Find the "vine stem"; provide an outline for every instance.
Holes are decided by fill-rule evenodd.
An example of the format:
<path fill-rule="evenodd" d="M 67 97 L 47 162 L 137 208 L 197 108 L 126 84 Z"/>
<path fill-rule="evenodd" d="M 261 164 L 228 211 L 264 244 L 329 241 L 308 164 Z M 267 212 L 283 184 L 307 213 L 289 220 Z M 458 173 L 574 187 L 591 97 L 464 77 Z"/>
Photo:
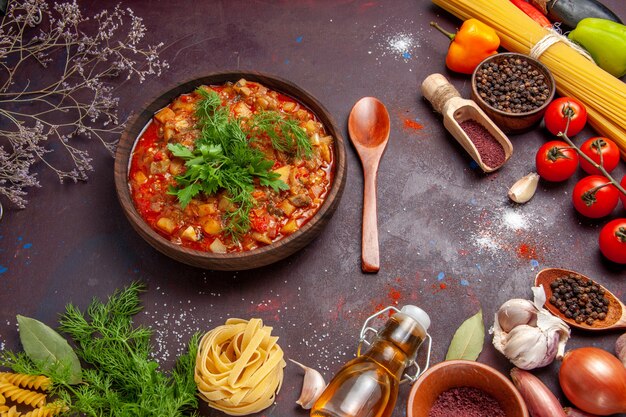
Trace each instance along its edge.
<path fill-rule="evenodd" d="M 622 194 L 626 196 L 626 189 L 620 185 L 618 181 L 613 178 L 603 165 L 597 163 L 587 155 L 577 146 L 573 142 L 564 132 L 559 132 L 557 136 L 561 137 L 564 141 L 574 149 L 579 155 L 602 173 Z"/>
<path fill-rule="evenodd" d="M 576 145 L 573 142 L 567 135 L 567 134 L 571 120 L 574 114 L 573 115 L 571 111 L 564 114 L 567 119 L 565 130 L 565 132 L 560 132 L 556 135 L 560 137 L 577 152 L 580 156 L 597 169 L 626 197 L 626 190 L 620 185 L 618 181 L 613 178 L 608 171 L 604 168 L 603 163 L 603 155 L 601 149 L 598 149 L 600 158 L 600 164 L 597 163 L 587 155 Z M 567 108 L 571 110 L 570 106 Z"/>

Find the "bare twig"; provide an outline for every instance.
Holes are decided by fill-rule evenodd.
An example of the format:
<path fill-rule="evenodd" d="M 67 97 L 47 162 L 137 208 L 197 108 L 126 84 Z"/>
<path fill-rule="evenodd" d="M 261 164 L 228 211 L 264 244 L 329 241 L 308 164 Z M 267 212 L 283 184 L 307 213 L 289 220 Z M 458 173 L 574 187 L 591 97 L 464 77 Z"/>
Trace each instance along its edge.
<path fill-rule="evenodd" d="M 90 17 L 84 16 L 75 0 L 50 5 L 44 0 L 11 1 L 6 15 L 0 23 L 0 196 L 4 196 L 17 207 L 24 208 L 27 202 L 27 188 L 40 186 L 33 165 L 40 162 L 53 171 L 60 180 L 82 181 L 87 179 L 87 173 L 93 170 L 88 152 L 74 145 L 74 139 L 78 136 L 89 138 L 95 137 L 112 154 L 123 126 L 117 117 L 118 99 L 114 94 L 113 79 L 129 80 L 133 78 L 142 82 L 149 76 L 158 75 L 168 66 L 158 55 L 164 44 L 142 46 L 146 30 L 141 18 L 135 15 L 132 10 L 119 5 Z M 62 149 L 67 155 L 65 167 L 49 158 L 52 149 Z M 32 73 L 30 80 L 19 76 L 26 67 L 40 69 L 40 74 Z M 85 30 L 85 21 L 96 21 L 93 32 Z M 51 83 L 48 74 L 56 69 L 58 73 Z M 35 27 L 43 20 L 46 25 L 45 31 Z"/>

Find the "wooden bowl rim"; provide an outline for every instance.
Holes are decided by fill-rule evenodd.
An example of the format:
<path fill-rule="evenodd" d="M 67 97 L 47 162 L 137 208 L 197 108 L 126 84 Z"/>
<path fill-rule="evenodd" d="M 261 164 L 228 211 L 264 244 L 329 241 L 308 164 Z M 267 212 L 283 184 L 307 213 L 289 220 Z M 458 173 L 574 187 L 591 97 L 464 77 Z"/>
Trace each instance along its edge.
<path fill-rule="evenodd" d="M 140 111 L 131 115 L 121 136 L 116 150 L 114 166 L 114 178 L 117 195 L 123 210 L 132 225 L 144 240 L 168 257 L 180 260 L 166 252 L 165 249 L 199 260 L 212 261 L 213 266 L 222 260 L 232 266 L 232 261 L 242 261 L 248 258 L 259 259 L 268 254 L 280 252 L 280 249 L 294 242 L 303 241 L 302 247 L 314 237 L 307 238 L 308 233 L 315 230 L 315 226 L 325 221 L 325 215 L 332 215 L 343 192 L 347 174 L 345 140 L 330 112 L 308 91 L 287 80 L 275 75 L 261 72 L 242 70 L 214 72 L 202 75 L 195 75 L 182 82 L 163 90 L 140 106 Z M 140 122 L 140 132 L 155 114 L 147 110 L 158 102 L 163 101 L 168 104 L 176 97 L 187 92 L 191 92 L 194 88 L 203 84 L 216 84 L 230 81 L 235 82 L 241 78 L 257 82 L 269 81 L 277 86 L 269 88 L 293 98 L 313 113 L 335 139 L 334 144 L 335 157 L 334 164 L 333 183 L 322 205 L 314 216 L 299 230 L 270 245 L 261 247 L 250 251 L 219 254 L 192 249 L 177 245 L 166 239 L 151 228 L 138 213 L 132 201 L 128 184 L 128 174 L 131 156 L 139 136 L 130 133 Z M 262 265 L 275 262 L 292 254 L 290 252 Z M 180 89 L 184 86 L 190 86 L 185 92 Z M 310 107 L 317 107 L 316 111 Z M 197 266 L 197 263 L 189 263 Z"/>
<path fill-rule="evenodd" d="M 471 81 L 471 86 L 474 97 L 490 111 L 501 116 L 514 119 L 537 115 L 539 113 L 543 112 L 552 101 L 556 93 L 556 82 L 550 70 L 540 61 L 530 56 L 519 53 L 511 52 L 505 52 L 491 55 L 486 58 L 477 65 L 472 74 Z M 480 67 L 484 64 L 493 60 L 500 59 L 511 56 L 525 59 L 544 73 L 549 83 L 550 91 L 549 97 L 543 105 L 534 110 L 522 113 L 510 113 L 494 108 L 483 100 L 478 93 L 476 86 L 476 75 Z"/>
<path fill-rule="evenodd" d="M 407 417 L 414 417 L 413 412 L 413 404 L 418 391 L 422 383 L 430 376 L 446 368 L 463 367 L 477 368 L 483 370 L 489 377 L 499 381 L 507 388 L 514 397 L 521 410 L 524 417 L 530 417 L 523 398 L 513 383 L 502 373 L 496 369 L 488 365 L 479 362 L 467 360 L 449 360 L 441 362 L 430 368 L 421 375 L 411 388 L 407 402 Z M 472 386 L 470 380 L 466 386 Z M 448 387 L 452 388 L 453 386 Z"/>

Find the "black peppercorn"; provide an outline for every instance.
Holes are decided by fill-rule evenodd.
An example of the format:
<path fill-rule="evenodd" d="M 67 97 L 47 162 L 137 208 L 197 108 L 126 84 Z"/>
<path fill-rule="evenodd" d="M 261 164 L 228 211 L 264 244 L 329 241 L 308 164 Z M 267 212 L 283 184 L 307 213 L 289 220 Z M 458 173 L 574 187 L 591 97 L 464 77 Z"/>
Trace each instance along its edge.
<path fill-rule="evenodd" d="M 533 110 L 543 105 L 546 101 L 550 92 L 544 76 L 537 70 L 532 67 L 527 60 L 503 58 L 499 63 L 491 62 L 478 68 L 476 75 L 476 88 L 480 96 L 491 106 L 509 113 L 519 113 Z"/>
<path fill-rule="evenodd" d="M 606 319 L 608 312 L 609 301 L 605 295 L 605 291 L 593 281 L 584 279 L 576 274 L 570 274 L 569 275 L 557 278 L 550 285 L 552 293 L 548 301 L 556 307 L 567 318 L 575 320 L 578 323 L 584 323 L 588 325 L 592 325 L 597 321 Z"/>

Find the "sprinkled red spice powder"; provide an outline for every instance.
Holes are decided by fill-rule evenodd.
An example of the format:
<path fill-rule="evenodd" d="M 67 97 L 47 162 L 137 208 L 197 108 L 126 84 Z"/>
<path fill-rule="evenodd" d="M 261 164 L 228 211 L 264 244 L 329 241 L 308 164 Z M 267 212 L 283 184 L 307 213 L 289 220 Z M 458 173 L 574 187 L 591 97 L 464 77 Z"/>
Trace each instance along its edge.
<path fill-rule="evenodd" d="M 389 286 L 389 290 L 386 299 L 381 302 L 377 302 L 380 300 L 373 301 L 374 308 L 370 314 L 374 314 L 389 306 L 398 306 L 402 298 L 404 298 L 404 294 L 399 290 L 393 287 Z M 393 315 L 396 312 L 392 311 L 389 311 L 389 316 Z M 397 283 L 401 283 L 399 277 L 396 281 Z"/>
<path fill-rule="evenodd" d="M 429 412 L 428 417 L 483 417 L 487 416 L 492 417 L 505 417 L 505 414 L 499 403 L 490 395 L 479 389 L 471 387 L 455 387 L 441 393 L 433 405 Z"/>
<path fill-rule="evenodd" d="M 407 129 L 419 130 L 423 129 L 424 126 L 421 124 L 413 120 L 406 118 L 408 119 L 404 119 L 404 127 Z"/>
<path fill-rule="evenodd" d="M 469 138 L 475 145 L 479 153 L 484 164 L 491 168 L 495 168 L 500 166 L 504 163 L 506 158 L 504 148 L 490 132 L 481 124 L 474 120 L 470 119 L 462 122 L 458 125 L 465 131 Z"/>
<path fill-rule="evenodd" d="M 394 288 L 391 288 L 388 295 L 392 305 L 397 306 L 402 295 L 399 291 Z"/>
<path fill-rule="evenodd" d="M 531 259 L 535 259 L 538 257 L 537 254 L 537 249 L 529 244 L 523 243 L 518 246 L 517 251 L 517 255 L 521 258 L 530 260 Z"/>

